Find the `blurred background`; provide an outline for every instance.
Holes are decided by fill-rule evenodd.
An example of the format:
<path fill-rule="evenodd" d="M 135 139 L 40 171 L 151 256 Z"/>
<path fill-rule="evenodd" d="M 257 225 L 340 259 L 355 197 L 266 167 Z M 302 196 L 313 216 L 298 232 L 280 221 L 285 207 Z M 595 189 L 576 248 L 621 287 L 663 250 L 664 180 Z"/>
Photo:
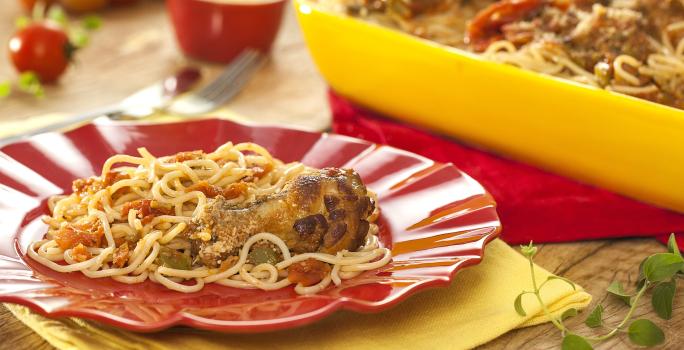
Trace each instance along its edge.
<path fill-rule="evenodd" d="M 28 118 L 49 113 L 72 113 L 83 112 L 119 101 L 137 90 L 161 80 L 185 66 L 199 67 L 202 72 L 202 84 L 210 81 L 224 68 L 225 64 L 210 63 L 185 57 L 179 49 L 164 1 L 158 0 L 119 0 L 109 4 L 104 0 L 62 0 L 70 21 L 77 22 L 93 14 L 101 19 L 101 27 L 90 35 L 88 46 L 77 51 L 72 63 L 55 84 L 44 84 L 45 96 L 40 98 L 13 89 L 12 95 L 0 100 L 0 120 L 4 122 L 24 120 Z M 286 3 L 281 27 L 273 45 L 272 54 L 250 80 L 243 90 L 229 105 L 231 111 L 265 122 L 286 122 L 322 129 L 329 124 L 329 114 L 325 96 L 326 92 L 322 78 L 318 75 L 305 48 L 291 5 Z M 16 85 L 18 74 L 7 53 L 7 44 L 17 29 L 17 20 L 23 16 L 31 16 L 24 5 L 26 0 L 6 0 L 0 14 L 0 41 L 3 45 L 0 61 L 0 81 L 12 80 Z"/>

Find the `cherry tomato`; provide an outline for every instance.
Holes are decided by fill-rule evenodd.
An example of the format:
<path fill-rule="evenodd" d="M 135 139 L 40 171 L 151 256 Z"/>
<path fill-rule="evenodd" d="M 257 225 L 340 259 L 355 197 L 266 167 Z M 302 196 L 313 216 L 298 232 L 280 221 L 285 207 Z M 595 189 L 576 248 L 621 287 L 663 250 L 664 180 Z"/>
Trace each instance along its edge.
<path fill-rule="evenodd" d="M 98 10 L 106 6 L 109 2 L 109 0 L 60 0 L 60 2 L 65 9 L 72 12 L 76 12 L 80 13 L 93 11 Z"/>
<path fill-rule="evenodd" d="M 501 0 L 490 5 L 477 13 L 468 26 L 466 36 L 469 43 L 478 52 L 484 51 L 492 42 L 502 39 L 501 28 L 507 24 L 518 21 L 544 6 L 553 6 L 565 12 L 571 4 L 572 0 Z"/>
<path fill-rule="evenodd" d="M 74 49 L 64 31 L 57 26 L 47 22 L 43 23 L 33 23 L 21 29 L 14 34 L 9 42 L 9 47 L 10 57 L 16 69 L 20 72 L 31 71 L 37 74 L 41 82 L 48 83 L 56 81 L 63 73 L 67 68 L 72 53 Z"/>
<path fill-rule="evenodd" d="M 545 5 L 547 0 L 503 0 L 492 4 L 478 13 L 469 24 L 467 30 L 467 38 L 469 43 L 474 47 L 476 51 L 484 51 L 493 41 L 500 40 L 502 36 L 500 32 L 501 28 L 506 24 L 520 20 L 530 13 Z"/>

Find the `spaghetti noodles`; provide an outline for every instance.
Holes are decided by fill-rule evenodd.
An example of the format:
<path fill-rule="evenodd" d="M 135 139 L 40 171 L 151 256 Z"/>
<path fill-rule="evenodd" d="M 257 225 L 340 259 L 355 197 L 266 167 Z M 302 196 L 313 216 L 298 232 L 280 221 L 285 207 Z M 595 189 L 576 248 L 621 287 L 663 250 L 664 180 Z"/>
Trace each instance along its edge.
<path fill-rule="evenodd" d="M 242 244 L 234 255 L 225 257 L 219 266 L 210 266 L 202 263 L 193 249 L 192 228 L 211 202 L 218 198 L 237 208 L 243 208 L 284 191 L 293 180 L 315 170 L 297 162 L 285 164 L 274 158 L 261 146 L 251 143 L 226 143 L 211 153 L 184 152 L 171 156 L 156 158 L 144 148 L 138 149 L 140 156 L 115 155 L 104 163 L 101 176 L 75 180 L 73 194 L 53 197 L 48 202 L 51 215 L 43 218 L 49 227 L 46 238 L 30 245 L 28 255 L 36 261 L 56 271 L 65 273 L 79 271 L 89 278 L 110 278 L 129 285 L 150 280 L 173 290 L 186 293 L 200 291 L 206 284 L 213 283 L 238 288 L 279 289 L 294 283 L 297 294 L 318 293 L 332 283 L 339 285 L 341 281 L 383 266 L 391 260 L 390 250 L 380 247 L 377 237 L 378 227 L 373 223 L 379 214 L 376 207 L 368 217 L 370 222 L 365 241 L 357 251 L 342 249 L 333 254 L 316 251 L 293 253 L 284 239 L 271 232 L 254 233 Z M 307 283 L 292 277 L 298 265 L 317 265 L 331 266 L 311 282 Z M 270 255 L 278 261 L 257 261 L 251 253 L 264 247 L 274 248 Z M 211 237 L 193 238 L 207 240 Z"/>

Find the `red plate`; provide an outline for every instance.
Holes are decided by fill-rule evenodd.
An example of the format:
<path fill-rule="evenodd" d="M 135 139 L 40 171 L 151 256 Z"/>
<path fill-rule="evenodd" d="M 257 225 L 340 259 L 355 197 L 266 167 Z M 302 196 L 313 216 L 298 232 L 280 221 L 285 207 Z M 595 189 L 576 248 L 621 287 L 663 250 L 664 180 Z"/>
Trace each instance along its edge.
<path fill-rule="evenodd" d="M 90 124 L 63 134 L 55 133 L 46 134 L 0 148 L 0 301 L 22 304 L 49 317 L 75 316 L 94 320 L 135 331 L 155 331 L 176 325 L 231 332 L 251 332 L 275 330 L 311 323 L 341 308 L 362 312 L 382 311 L 422 289 L 447 285 L 459 269 L 476 264 L 481 260 L 485 244 L 495 238 L 501 229 L 493 198 L 474 180 L 450 164 L 437 163 L 409 152 L 348 137 L 273 127 L 244 125 L 222 120 L 208 119 L 189 122 L 143 125 L 127 125 L 106 123 Z M 379 223 L 381 243 L 392 250 L 393 262 L 379 270 L 367 272 L 313 296 L 300 296 L 290 287 L 279 291 L 243 290 L 211 284 L 194 294 L 177 293 L 151 282 L 133 285 L 122 284 L 109 279 L 90 279 L 77 272 L 62 275 L 25 257 L 27 246 L 44 235 L 46 228 L 39 217 L 47 212 L 46 199 L 52 195 L 70 191 L 71 183 L 75 178 L 99 174 L 101 166 L 108 157 L 117 153 L 135 154 L 137 147 L 144 146 L 155 155 L 169 155 L 180 151 L 202 149 L 208 152 L 227 141 L 239 142 L 250 141 L 263 145 L 275 156 L 285 161 L 301 161 L 313 167 L 351 167 L 359 172 L 367 186 L 377 192 L 382 213 Z"/>

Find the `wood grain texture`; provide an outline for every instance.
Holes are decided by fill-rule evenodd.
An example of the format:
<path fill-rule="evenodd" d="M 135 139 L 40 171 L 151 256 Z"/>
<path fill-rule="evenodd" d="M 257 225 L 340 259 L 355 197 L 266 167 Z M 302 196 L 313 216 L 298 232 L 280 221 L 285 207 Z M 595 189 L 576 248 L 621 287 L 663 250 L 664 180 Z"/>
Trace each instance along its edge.
<path fill-rule="evenodd" d="M 47 97 L 41 101 L 18 93 L 0 103 L 0 120 L 18 120 L 41 114 L 55 112 L 77 112 L 117 101 L 136 90 L 169 75 L 178 67 L 188 63 L 178 51 L 161 1 L 145 1 L 133 7 L 117 9 L 104 14 L 104 28 L 93 37 L 92 45 L 79 54 L 77 62 L 58 85 L 46 88 Z M 286 19 L 270 60 L 244 90 L 229 106 L 233 110 L 261 121 L 285 123 L 317 129 L 325 129 L 329 124 L 329 113 L 325 96 L 325 84 L 316 72 L 299 33 L 292 11 L 288 9 Z M 631 286 L 636 276 L 636 269 L 641 259 L 652 253 L 664 251 L 664 246 L 652 240 L 640 239 L 542 245 L 536 263 L 556 273 L 570 278 L 586 288 L 595 298 L 594 304 L 603 299 L 605 289 L 613 279 Z M 558 349 L 561 339 L 559 333 L 549 324 L 509 332 L 481 349 Z M 0 306 L 0 348 L 16 350 L 51 350 L 51 346 L 12 316 L 4 307 Z M 667 342 L 662 349 L 679 349 L 684 339 L 684 292 L 681 287 L 677 292 L 677 299 L 672 320 L 664 322 L 653 313 L 648 298 L 643 300 L 635 315 L 653 320 L 665 330 Z M 11 34 L 14 18 L 19 15 L 17 1 L 6 0 L 0 15 L 0 43 Z M 626 309 L 620 302 L 605 298 L 607 324 L 618 323 Z M 595 332 L 582 325 L 588 311 L 566 322 L 583 335 Z M 624 334 L 598 347 L 601 349 L 621 349 L 630 346 Z M 14 76 L 13 69 L 1 54 L 0 79 Z M 210 77 L 220 71 L 220 66 L 202 64 L 204 73 Z"/>
<path fill-rule="evenodd" d="M 0 344 L 0 349 L 27 350 L 42 350 L 55 349 L 50 345 L 44 339 L 36 334 L 29 328 L 11 314 L 4 306 L 0 304 L 0 338 L 2 341 Z"/>

